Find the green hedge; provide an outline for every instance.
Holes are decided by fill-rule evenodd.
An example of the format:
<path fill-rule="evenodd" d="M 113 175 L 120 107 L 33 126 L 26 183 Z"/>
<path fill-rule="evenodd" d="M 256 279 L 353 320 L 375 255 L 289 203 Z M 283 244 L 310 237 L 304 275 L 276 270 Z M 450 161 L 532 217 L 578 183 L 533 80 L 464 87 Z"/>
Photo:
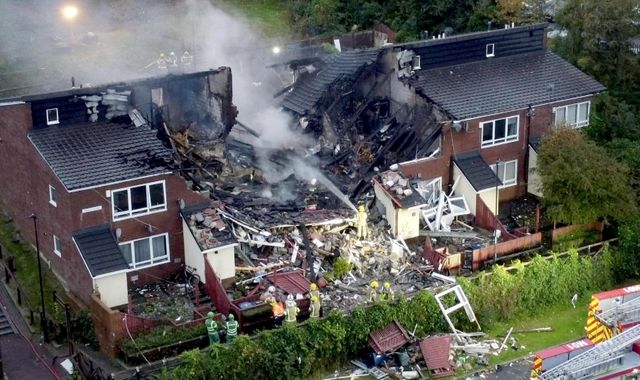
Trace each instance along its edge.
<path fill-rule="evenodd" d="M 423 336 L 438 332 L 448 332 L 449 328 L 438 307 L 434 297 L 429 291 L 420 291 L 411 300 L 401 297 L 396 304 L 380 304 L 367 308 L 358 308 L 346 316 L 336 312 L 319 321 L 310 321 L 303 325 L 264 332 L 254 340 L 242 335 L 233 345 L 215 345 L 208 351 L 190 351 L 182 354 L 182 364 L 171 372 L 164 372 L 162 379 L 211 379 L 215 378 L 236 379 L 285 379 L 304 378 L 321 368 L 332 367 L 368 349 L 367 338 L 369 333 L 386 325 L 396 318 L 407 330 L 412 330 L 417 324 L 416 335 Z M 562 302 L 568 302 L 574 293 L 584 294 L 611 287 L 613 270 L 611 253 L 607 250 L 597 257 L 581 257 L 574 251 L 565 258 L 546 260 L 541 257 L 535 257 L 530 265 L 516 264 L 516 270 L 508 273 L 503 266 L 497 266 L 492 276 L 481 276 L 478 280 L 459 279 L 467 294 L 481 323 L 485 328 L 490 327 L 492 321 L 505 320 L 522 313 L 540 313 L 549 307 Z M 453 315 L 454 325 L 463 330 L 472 331 L 473 327 L 468 322 L 465 313 L 460 311 Z"/>
<path fill-rule="evenodd" d="M 159 326 L 147 331 L 135 335 L 134 337 L 137 347 L 130 338 L 126 338 L 120 346 L 120 350 L 126 355 L 132 355 L 138 352 L 138 350 L 143 351 L 147 349 L 164 346 L 197 337 L 206 335 L 205 323 L 190 327 L 177 328 L 170 326 Z"/>

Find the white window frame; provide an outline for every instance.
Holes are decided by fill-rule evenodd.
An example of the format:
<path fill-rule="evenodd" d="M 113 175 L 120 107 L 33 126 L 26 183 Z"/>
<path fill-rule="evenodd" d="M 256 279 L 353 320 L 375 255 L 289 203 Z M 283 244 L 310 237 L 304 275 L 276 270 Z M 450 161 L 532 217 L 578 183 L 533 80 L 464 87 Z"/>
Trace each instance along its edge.
<path fill-rule="evenodd" d="M 498 188 L 504 188 L 511 187 L 517 185 L 518 173 L 518 159 L 514 160 L 500 162 L 500 166 L 499 169 L 502 173 L 502 180 L 499 175 L 496 171 L 496 164 L 490 165 L 491 170 L 496 174 L 502 183 Z M 514 178 L 510 179 L 507 181 L 504 180 L 506 172 L 506 168 L 508 164 L 514 164 Z"/>
<path fill-rule="evenodd" d="M 57 189 L 51 185 L 49 185 L 49 202 L 52 206 L 57 207 Z"/>
<path fill-rule="evenodd" d="M 53 252 L 59 257 L 61 257 L 62 250 L 61 243 L 60 239 L 55 235 L 53 235 Z"/>
<path fill-rule="evenodd" d="M 166 181 L 163 180 L 154 182 L 116 189 L 110 191 L 112 210 L 113 221 L 125 220 L 125 219 L 167 211 L 167 200 Z M 146 208 L 133 210 L 131 203 L 131 188 L 143 187 L 142 186 L 146 187 L 147 206 Z M 163 191 L 164 203 L 160 205 L 151 206 L 150 191 L 149 192 L 150 187 L 159 184 L 163 184 Z M 118 212 L 116 211 L 115 202 L 116 196 L 114 194 L 123 191 L 127 191 L 128 206 L 128 210 Z"/>
<path fill-rule="evenodd" d="M 46 109 L 45 112 L 47 123 L 47 125 L 54 125 L 59 124 L 59 115 L 58 108 L 49 108 L 51 109 Z M 56 118 L 54 119 L 56 120 L 50 120 L 49 115 L 49 111 L 55 111 Z"/>
<path fill-rule="evenodd" d="M 131 263 L 128 263 L 130 269 L 139 269 L 158 265 L 170 262 L 170 252 L 169 237 L 168 233 L 164 233 L 139 239 L 136 239 L 120 243 L 119 247 L 126 245 L 130 245 L 131 259 Z M 135 261 L 136 257 L 135 252 L 135 242 L 141 241 L 144 240 L 148 240 L 149 242 L 150 256 L 149 260 L 138 263 Z M 159 237 L 163 237 L 165 241 L 166 255 L 158 258 L 154 257 L 152 240 Z"/>
<path fill-rule="evenodd" d="M 573 128 L 580 128 L 587 127 L 589 124 L 591 105 L 590 101 L 568 104 L 563 106 L 553 107 L 554 119 L 554 125 L 567 125 Z M 576 106 L 576 123 L 572 124 L 567 122 L 567 113 L 570 106 Z M 587 116 L 586 120 L 578 120 L 580 113 L 580 107 L 584 107 L 587 106 Z M 558 110 L 562 110 L 560 109 L 564 110 L 564 120 L 558 120 Z"/>
<path fill-rule="evenodd" d="M 414 55 L 414 57 L 412 59 L 412 69 L 415 70 L 420 70 L 421 68 L 421 60 L 420 55 Z"/>
<path fill-rule="evenodd" d="M 519 115 L 502 118 L 483 122 L 480 123 L 481 133 L 480 137 L 481 143 L 481 148 L 485 148 L 519 141 Z M 495 135 L 495 122 L 501 120 L 505 120 L 505 137 L 496 140 Z M 510 136 L 506 133 L 508 133 L 508 128 L 509 120 L 515 118 L 516 120 L 516 134 Z M 484 128 L 491 124 L 492 132 L 492 139 L 484 142 Z"/>
<path fill-rule="evenodd" d="M 489 44 L 486 44 L 485 52 L 487 58 L 494 57 L 495 55 L 495 44 L 493 43 Z"/>

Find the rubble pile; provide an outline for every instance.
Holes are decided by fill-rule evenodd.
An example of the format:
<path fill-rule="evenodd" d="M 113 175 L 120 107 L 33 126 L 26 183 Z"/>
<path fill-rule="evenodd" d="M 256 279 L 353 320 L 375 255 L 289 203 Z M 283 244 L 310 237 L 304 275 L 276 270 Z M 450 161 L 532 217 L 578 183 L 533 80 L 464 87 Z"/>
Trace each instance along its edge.
<path fill-rule="evenodd" d="M 177 323 L 183 323 L 193 320 L 195 308 L 193 302 L 185 293 L 191 291 L 186 284 L 177 284 L 157 283 L 137 288 L 130 291 L 130 295 L 131 303 L 129 313 L 135 315 L 148 319 L 170 321 Z"/>

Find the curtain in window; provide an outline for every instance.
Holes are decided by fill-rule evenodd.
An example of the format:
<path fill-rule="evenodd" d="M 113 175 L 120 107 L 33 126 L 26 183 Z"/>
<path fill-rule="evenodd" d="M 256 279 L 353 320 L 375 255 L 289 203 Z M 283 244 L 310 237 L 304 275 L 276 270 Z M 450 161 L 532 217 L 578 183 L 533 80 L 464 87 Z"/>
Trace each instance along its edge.
<path fill-rule="evenodd" d="M 136 265 L 144 264 L 149 262 L 151 258 L 151 254 L 150 243 L 149 239 L 145 239 L 139 240 L 133 243 L 134 246 L 135 260 Z"/>
<path fill-rule="evenodd" d="M 158 261 L 158 259 L 161 259 L 167 256 L 166 241 L 165 236 L 160 236 L 152 238 L 153 250 L 154 261 Z"/>

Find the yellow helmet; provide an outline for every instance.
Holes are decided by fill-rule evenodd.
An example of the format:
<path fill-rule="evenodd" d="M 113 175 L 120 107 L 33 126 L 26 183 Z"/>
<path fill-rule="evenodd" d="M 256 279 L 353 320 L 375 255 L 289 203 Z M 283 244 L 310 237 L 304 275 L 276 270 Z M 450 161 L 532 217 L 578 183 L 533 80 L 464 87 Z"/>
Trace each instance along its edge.
<path fill-rule="evenodd" d="M 389 288 L 391 284 L 389 283 L 391 282 L 384 282 L 383 286 L 386 288 Z"/>
<path fill-rule="evenodd" d="M 317 290 L 317 285 L 315 283 L 311 283 L 310 286 L 310 290 L 313 291 Z"/>
<path fill-rule="evenodd" d="M 360 204 L 362 205 L 359 205 L 358 209 L 360 212 L 364 212 L 365 210 L 365 209 L 364 205 Z"/>
<path fill-rule="evenodd" d="M 318 301 L 318 297 L 316 296 L 312 296 L 311 299 L 312 302 L 316 302 Z"/>
<path fill-rule="evenodd" d="M 375 280 L 373 281 L 371 281 L 370 286 L 373 288 L 377 288 L 379 285 L 377 281 Z"/>

